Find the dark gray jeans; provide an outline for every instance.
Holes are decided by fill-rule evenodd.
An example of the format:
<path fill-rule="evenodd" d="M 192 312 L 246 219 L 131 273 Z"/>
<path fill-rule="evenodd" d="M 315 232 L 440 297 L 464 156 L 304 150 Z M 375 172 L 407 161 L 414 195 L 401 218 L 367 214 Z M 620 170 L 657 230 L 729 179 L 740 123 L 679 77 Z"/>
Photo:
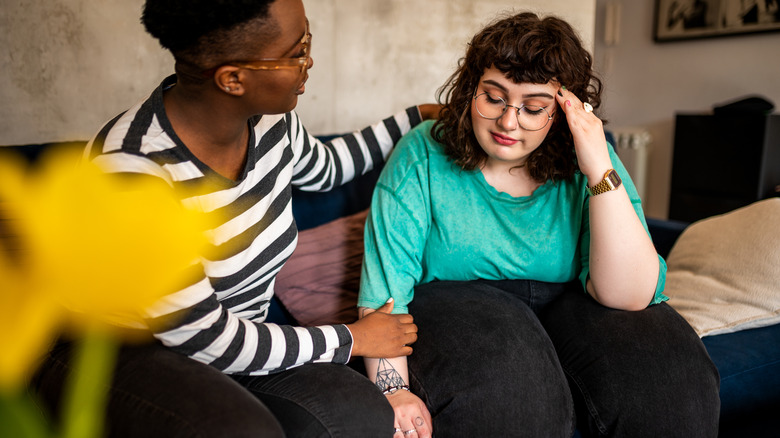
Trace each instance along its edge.
<path fill-rule="evenodd" d="M 580 283 L 555 284 L 531 281 L 475 281 L 471 282 L 434 282 L 417 287 L 409 310 L 419 328 L 419 338 L 408 361 L 412 390 L 425 401 L 433 417 L 435 436 L 440 437 L 571 437 L 576 426 L 584 436 L 643 437 L 716 437 L 719 411 L 718 373 L 699 338 L 683 318 L 665 303 L 636 312 L 620 311 L 603 307 L 583 291 Z"/>
<path fill-rule="evenodd" d="M 347 366 L 334 364 L 316 364 L 306 365 L 273 375 L 256 377 L 246 376 L 232 378 L 212 367 L 195 361 L 157 344 L 128 346 L 121 350 L 110 394 L 108 410 L 108 437 L 232 437 L 303 437 L 391 437 L 393 429 L 393 411 L 380 391 L 365 377 Z M 55 348 L 34 380 L 34 386 L 47 409 L 57 414 L 62 384 L 69 371 L 71 344 L 63 343 Z"/>

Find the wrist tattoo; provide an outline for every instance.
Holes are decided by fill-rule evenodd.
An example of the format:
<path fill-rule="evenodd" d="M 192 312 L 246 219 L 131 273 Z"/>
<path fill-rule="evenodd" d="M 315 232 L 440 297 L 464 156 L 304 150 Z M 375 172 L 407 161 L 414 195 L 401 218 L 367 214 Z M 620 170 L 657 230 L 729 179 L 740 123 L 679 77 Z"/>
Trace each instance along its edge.
<path fill-rule="evenodd" d="M 376 376 L 376 386 L 381 390 L 392 387 L 401 387 L 406 385 L 402 377 L 386 358 L 379 359 L 379 364 Z"/>

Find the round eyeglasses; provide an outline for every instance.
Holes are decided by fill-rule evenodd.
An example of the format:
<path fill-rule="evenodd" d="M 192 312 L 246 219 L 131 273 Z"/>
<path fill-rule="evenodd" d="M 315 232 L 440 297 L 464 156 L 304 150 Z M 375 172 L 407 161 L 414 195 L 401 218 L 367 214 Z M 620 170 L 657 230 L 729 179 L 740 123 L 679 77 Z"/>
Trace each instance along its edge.
<path fill-rule="evenodd" d="M 502 98 L 498 96 L 494 96 L 486 92 L 474 96 L 476 110 L 481 117 L 490 120 L 496 120 L 502 117 L 506 112 L 508 107 L 513 107 L 516 111 L 519 126 L 525 130 L 530 131 L 537 131 L 542 129 L 548 124 L 552 117 L 544 106 L 528 105 L 523 104 L 519 106 L 510 105 Z"/>

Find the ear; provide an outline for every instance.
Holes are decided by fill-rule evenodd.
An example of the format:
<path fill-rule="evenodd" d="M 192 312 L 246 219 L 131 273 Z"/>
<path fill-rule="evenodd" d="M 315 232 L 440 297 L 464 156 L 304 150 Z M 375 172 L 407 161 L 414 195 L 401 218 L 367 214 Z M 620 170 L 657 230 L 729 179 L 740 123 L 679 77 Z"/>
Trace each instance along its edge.
<path fill-rule="evenodd" d="M 243 85 L 243 71 L 238 67 L 230 65 L 223 65 L 218 68 L 213 76 L 216 87 L 226 93 L 237 96 L 241 96 L 245 93 L 245 89 Z"/>

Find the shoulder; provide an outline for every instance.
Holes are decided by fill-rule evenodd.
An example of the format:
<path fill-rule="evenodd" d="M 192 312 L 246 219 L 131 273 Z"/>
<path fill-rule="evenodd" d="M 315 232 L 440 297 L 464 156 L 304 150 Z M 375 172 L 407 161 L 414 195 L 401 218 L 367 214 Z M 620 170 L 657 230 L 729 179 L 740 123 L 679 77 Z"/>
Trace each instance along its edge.
<path fill-rule="evenodd" d="M 424 181 L 428 180 L 431 174 L 439 172 L 440 167 L 449 165 L 441 144 L 434 139 L 431 133 L 433 121 L 425 121 L 414 128 L 399 141 L 390 156 L 380 178 L 379 184 L 396 192 L 400 191 L 414 180 L 418 184 L 427 185 Z"/>
<path fill-rule="evenodd" d="M 136 104 L 106 123 L 90 142 L 90 148 L 92 156 L 119 152 L 134 155 L 143 155 L 175 147 L 177 137 L 171 134 L 172 130 L 163 105 L 163 91 L 175 82 L 175 78 L 171 76 L 163 80 L 161 84 L 148 95 L 140 100 Z"/>
<path fill-rule="evenodd" d="M 434 139 L 431 130 L 433 126 L 433 121 L 427 120 L 416 126 L 401 138 L 391 156 L 391 160 L 401 160 L 407 165 L 419 162 L 426 162 L 435 157 L 443 156 L 443 148 L 441 144 Z"/>

